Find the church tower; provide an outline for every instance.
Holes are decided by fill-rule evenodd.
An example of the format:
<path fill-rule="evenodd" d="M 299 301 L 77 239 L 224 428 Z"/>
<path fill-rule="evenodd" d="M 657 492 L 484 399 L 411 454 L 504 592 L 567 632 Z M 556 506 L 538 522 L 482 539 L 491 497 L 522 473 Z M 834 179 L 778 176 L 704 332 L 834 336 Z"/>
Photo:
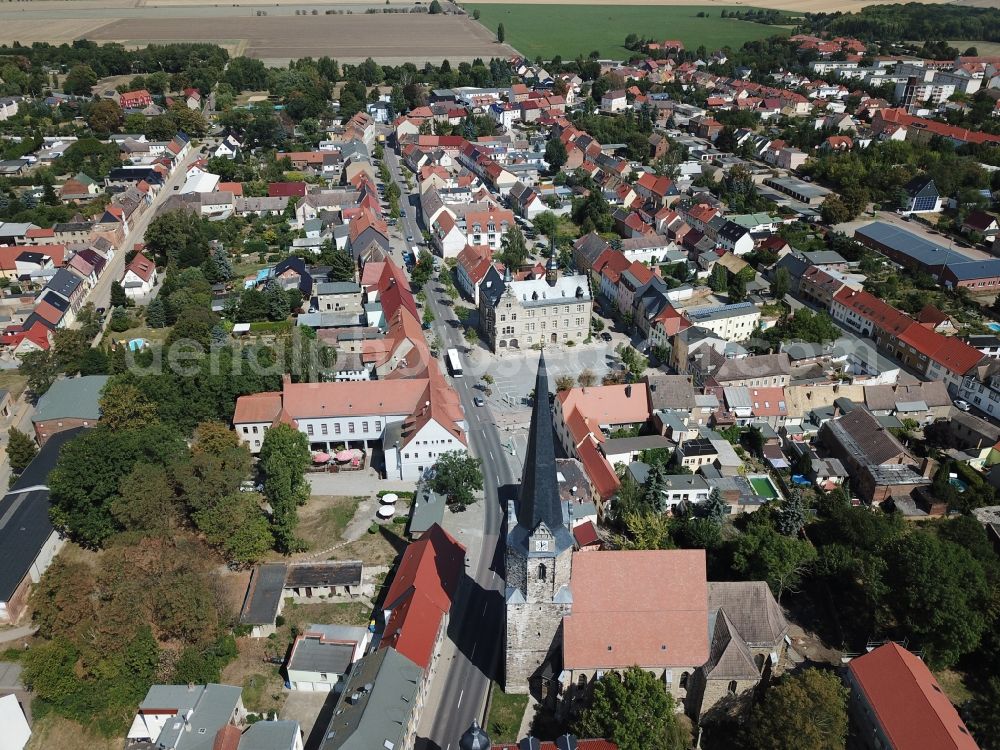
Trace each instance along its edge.
<path fill-rule="evenodd" d="M 561 649 L 561 619 L 571 611 L 572 599 L 569 587 L 573 539 L 565 523 L 558 489 L 554 437 L 546 366 L 543 352 L 539 361 L 530 431 L 515 518 L 509 518 L 506 554 L 505 692 L 525 694 L 548 670 L 559 669 L 551 662 Z M 558 678 L 557 671 L 548 677 Z"/>

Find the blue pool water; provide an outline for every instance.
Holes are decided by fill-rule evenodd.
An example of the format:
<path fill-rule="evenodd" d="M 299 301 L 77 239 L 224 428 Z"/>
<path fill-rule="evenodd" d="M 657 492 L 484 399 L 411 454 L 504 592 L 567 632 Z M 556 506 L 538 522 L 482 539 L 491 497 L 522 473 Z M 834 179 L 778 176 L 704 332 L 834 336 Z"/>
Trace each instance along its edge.
<path fill-rule="evenodd" d="M 1000 323 L 995 322 L 987 323 L 987 327 L 991 330 L 995 332 L 1000 332 Z"/>
<path fill-rule="evenodd" d="M 129 350 L 134 351 L 138 351 L 144 348 L 146 344 L 145 340 L 141 338 L 137 338 L 129 341 L 128 346 Z"/>

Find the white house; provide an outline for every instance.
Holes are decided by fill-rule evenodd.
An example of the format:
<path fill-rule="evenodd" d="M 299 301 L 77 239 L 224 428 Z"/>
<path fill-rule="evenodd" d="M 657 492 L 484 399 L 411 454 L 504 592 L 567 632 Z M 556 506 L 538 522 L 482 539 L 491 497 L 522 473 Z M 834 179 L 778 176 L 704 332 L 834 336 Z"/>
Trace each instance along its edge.
<path fill-rule="evenodd" d="M 601 110 L 605 112 L 612 113 L 623 111 L 627 108 L 627 95 L 624 89 L 607 91 L 602 97 L 601 102 Z"/>
<path fill-rule="evenodd" d="M 432 243 L 438 255 L 444 258 L 455 258 L 467 244 L 465 234 L 459 227 L 452 215 L 448 211 L 443 211 L 438 215 L 438 219 L 431 226 Z"/>
<path fill-rule="evenodd" d="M 212 152 L 213 157 L 220 158 L 226 158 L 230 159 L 234 158 L 243 145 L 232 135 L 227 135 Z"/>
<path fill-rule="evenodd" d="M 127 267 L 121 282 L 127 296 L 131 298 L 143 297 L 151 292 L 155 286 L 157 281 L 156 267 L 154 262 L 140 252 Z"/>
<path fill-rule="evenodd" d="M 295 639 L 286 666 L 290 689 L 308 692 L 331 692 L 353 665 L 366 651 L 372 635 L 368 628 L 323 624 L 312 624 Z"/>

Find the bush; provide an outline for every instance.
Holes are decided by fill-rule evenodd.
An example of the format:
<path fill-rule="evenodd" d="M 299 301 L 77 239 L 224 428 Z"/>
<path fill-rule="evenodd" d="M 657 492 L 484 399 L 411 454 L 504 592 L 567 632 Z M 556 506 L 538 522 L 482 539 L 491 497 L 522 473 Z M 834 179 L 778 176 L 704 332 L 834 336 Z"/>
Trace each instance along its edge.
<path fill-rule="evenodd" d="M 374 522 L 369 526 L 368 531 L 369 534 L 376 534 L 378 531 L 378 524 Z"/>
<path fill-rule="evenodd" d="M 284 626 L 286 621 L 284 615 L 277 615 L 275 619 L 275 623 L 276 627 L 280 627 Z"/>
<path fill-rule="evenodd" d="M 398 516 L 393 519 L 392 523 L 396 525 L 405 525 L 408 519 L 404 516 Z"/>

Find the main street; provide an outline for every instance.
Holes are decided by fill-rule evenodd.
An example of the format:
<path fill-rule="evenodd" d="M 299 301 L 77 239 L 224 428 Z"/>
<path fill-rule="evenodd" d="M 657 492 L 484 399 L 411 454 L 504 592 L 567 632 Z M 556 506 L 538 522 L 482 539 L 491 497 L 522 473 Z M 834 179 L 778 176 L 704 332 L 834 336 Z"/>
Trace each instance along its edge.
<path fill-rule="evenodd" d="M 187 169 L 202 155 L 198 149 L 192 148 L 190 152 L 167 179 L 141 217 L 130 227 L 130 231 L 116 249 L 114 257 L 108 263 L 98 281 L 88 294 L 87 301 L 93 303 L 96 308 L 109 308 L 111 283 L 120 281 L 124 273 L 126 256 L 135 244 L 143 242 L 146 229 L 154 217 L 160 205 L 185 182 Z M 94 347 L 100 343 L 103 333 L 95 339 Z"/>
<path fill-rule="evenodd" d="M 452 657 L 440 659 L 417 748 L 451 750 L 474 719 L 480 720 L 492 679 L 498 675 L 501 654 L 504 616 L 503 601 L 503 566 L 502 547 L 498 544 L 505 530 L 504 509 L 520 478 L 512 472 L 490 407 L 476 407 L 472 399 L 478 394 L 474 378 L 452 378 L 452 383 L 461 400 L 466 415 L 471 452 L 481 460 L 484 480 L 484 510 L 481 548 L 469 551 L 468 579 L 452 609 L 448 636 L 454 647 Z M 442 342 L 442 353 L 451 347 L 463 351 L 466 346 L 452 306 L 441 304 L 437 281 L 432 280 L 427 283 L 427 304 L 435 315 L 434 330 Z M 422 232 L 417 220 L 418 203 L 409 195 L 396 154 L 386 147 L 384 160 L 401 191 L 401 225 L 404 235 L 414 237 L 413 245 L 420 241 Z"/>

